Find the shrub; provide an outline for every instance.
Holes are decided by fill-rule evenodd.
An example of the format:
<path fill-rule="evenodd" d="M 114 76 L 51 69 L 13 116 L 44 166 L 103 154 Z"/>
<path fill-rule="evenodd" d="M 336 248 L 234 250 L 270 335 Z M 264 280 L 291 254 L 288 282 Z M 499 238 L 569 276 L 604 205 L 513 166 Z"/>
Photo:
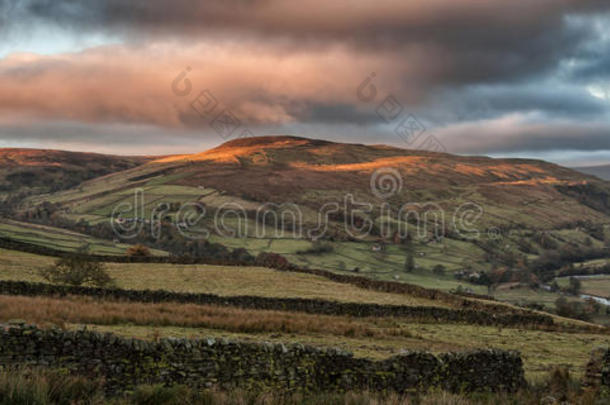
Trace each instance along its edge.
<path fill-rule="evenodd" d="M 68 376 L 55 371 L 18 369 L 10 372 L 0 372 L 0 405 L 14 405 L 18 404 L 29 405 L 63 404 L 67 405 L 80 403 L 95 404 L 104 404 L 103 398 L 102 383 L 98 380 L 77 376 Z"/>
<path fill-rule="evenodd" d="M 254 257 L 244 248 L 235 248 L 231 253 L 231 258 L 237 262 L 250 263 L 254 260 Z"/>
<path fill-rule="evenodd" d="M 150 257 L 151 253 L 148 247 L 139 243 L 128 248 L 126 252 L 127 256 L 132 257 Z"/>
<path fill-rule="evenodd" d="M 567 289 L 566 288 L 566 292 L 573 295 L 577 295 L 580 293 L 581 287 L 581 283 L 579 279 L 574 277 L 570 277 L 569 281 L 569 285 Z"/>
<path fill-rule="evenodd" d="M 442 276 L 444 275 L 446 270 L 445 266 L 438 264 L 433 267 L 432 272 L 436 275 Z"/>
<path fill-rule="evenodd" d="M 298 251 L 297 254 L 319 254 L 330 253 L 334 251 L 334 247 L 331 243 L 318 240 L 317 240 L 312 243 L 311 247 L 306 250 Z"/>
<path fill-rule="evenodd" d="M 113 280 L 106 271 L 105 267 L 102 263 L 96 262 L 91 262 L 79 257 L 65 257 L 57 260 L 54 265 L 45 268 L 40 271 L 40 275 L 46 280 L 52 283 L 65 284 L 75 286 L 79 286 L 84 284 L 88 284 L 100 287 L 104 287 L 113 283 Z"/>
<path fill-rule="evenodd" d="M 539 311 L 544 311 L 545 309 L 545 308 L 544 304 L 537 302 L 528 302 L 523 305 L 526 308 Z"/>
<path fill-rule="evenodd" d="M 543 233 L 539 235 L 539 242 L 542 247 L 547 250 L 554 250 L 559 248 L 558 244 L 551 236 L 546 233 Z"/>
<path fill-rule="evenodd" d="M 286 258 L 280 255 L 275 253 L 266 252 L 262 252 L 256 257 L 255 264 L 259 266 L 283 270 L 289 269 L 290 264 Z"/>
<path fill-rule="evenodd" d="M 584 320 L 588 320 L 589 316 L 586 312 L 583 304 L 579 302 L 570 302 L 564 297 L 559 297 L 555 302 L 556 311 L 558 315 L 570 318 Z"/>

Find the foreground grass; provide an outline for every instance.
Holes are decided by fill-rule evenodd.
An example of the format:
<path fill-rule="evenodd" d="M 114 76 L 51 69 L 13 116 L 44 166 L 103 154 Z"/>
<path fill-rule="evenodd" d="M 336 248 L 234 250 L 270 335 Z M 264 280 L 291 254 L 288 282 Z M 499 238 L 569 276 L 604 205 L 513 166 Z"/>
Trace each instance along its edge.
<path fill-rule="evenodd" d="M 112 332 L 123 336 L 153 339 L 166 336 L 181 337 L 225 337 L 243 341 L 299 343 L 325 347 L 337 347 L 354 352 L 357 356 L 381 359 L 406 350 L 425 350 L 433 352 L 458 351 L 490 347 L 521 351 L 527 376 L 532 378 L 557 366 L 564 366 L 577 375 L 582 375 L 592 349 L 610 342 L 608 335 L 588 333 L 571 333 L 489 327 L 461 324 L 436 324 L 412 322 L 396 318 L 356 318 L 275 311 L 257 310 L 189 304 L 165 303 L 160 304 L 106 301 L 85 297 L 50 298 L 43 297 L 0 296 L 0 321 L 19 319 L 45 326 L 52 324 L 64 327 L 83 325 L 102 332 Z"/>
<path fill-rule="evenodd" d="M 108 273 L 114 278 L 118 288 L 142 290 L 147 289 L 156 290 L 161 289 L 180 292 L 209 293 L 226 296 L 247 295 L 270 297 L 287 297 L 321 299 L 332 301 L 370 303 L 395 305 L 418 306 L 451 307 L 446 302 L 393 293 L 368 290 L 351 285 L 334 282 L 322 277 L 292 272 L 282 272 L 260 267 L 246 267 L 199 265 L 153 264 L 134 263 L 130 264 L 108 263 Z M 54 263 L 55 259 L 37 255 L 0 249 L 0 280 L 46 282 L 39 276 L 39 270 Z M 553 316 L 557 324 L 569 327 L 592 327 L 590 323 Z M 511 308 L 510 304 L 497 301 L 493 305 L 504 305 Z"/>
<path fill-rule="evenodd" d="M 205 305 L 166 303 L 143 303 L 102 301 L 87 297 L 70 297 L 63 299 L 40 297 L 0 296 L 0 320 L 22 319 L 39 324 L 63 325 L 69 323 L 108 325 L 127 324 L 158 327 L 171 326 L 218 329 L 242 333 L 258 333 L 273 332 L 306 334 L 311 333 L 320 333 L 337 336 L 347 336 L 381 338 L 389 336 L 410 336 L 409 332 L 392 319 L 376 318 L 355 318 L 262 310 L 255 310 Z"/>
<path fill-rule="evenodd" d="M 254 334 L 230 332 L 225 330 L 175 327 L 151 327 L 128 325 L 98 326 L 89 324 L 88 328 L 102 332 L 110 332 L 126 337 L 133 337 L 150 340 L 162 337 L 201 338 L 211 337 L 254 342 L 297 343 L 321 347 L 336 347 L 353 352 L 354 356 L 381 359 L 396 355 L 405 350 L 423 350 L 437 353 L 486 348 L 496 348 L 521 351 L 527 381 L 536 381 L 547 372 L 557 366 L 564 367 L 579 378 L 583 375 L 592 350 L 596 347 L 610 343 L 606 335 L 560 334 L 556 332 L 540 332 L 511 329 L 500 330 L 490 327 L 471 327 L 467 325 L 436 325 L 411 323 L 400 324 L 403 328 L 403 336 L 365 337 L 341 336 L 322 333 L 297 334 L 278 331 Z M 83 325 L 72 325 L 73 329 Z"/>
<path fill-rule="evenodd" d="M 500 393 L 454 394 L 438 391 L 407 396 L 363 392 L 294 394 L 271 392 L 246 392 L 241 390 L 223 391 L 211 390 L 197 391 L 184 386 L 163 387 L 158 385 L 152 386 L 139 386 L 132 392 L 123 394 L 117 397 L 109 397 L 104 394 L 103 381 L 76 376 L 67 376 L 53 370 L 32 370 L 22 369 L 10 372 L 0 371 L 0 405 L 100 404 L 175 405 L 190 404 L 213 405 L 351 405 L 472 405 L 476 404 L 491 405 L 537 405 L 543 403 L 576 403 L 586 405 L 605 404 L 606 398 L 600 398 L 599 392 L 582 390 L 578 382 L 565 373 L 557 370 L 551 373 L 541 382 L 513 394 Z"/>

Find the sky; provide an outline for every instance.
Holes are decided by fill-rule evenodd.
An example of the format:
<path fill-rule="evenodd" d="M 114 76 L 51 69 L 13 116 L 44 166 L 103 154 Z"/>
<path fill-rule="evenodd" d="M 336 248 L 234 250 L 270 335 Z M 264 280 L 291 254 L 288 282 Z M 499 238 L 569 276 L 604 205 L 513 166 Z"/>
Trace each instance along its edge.
<path fill-rule="evenodd" d="M 0 0 L 0 147 L 48 148 L 122 154 L 163 154 L 198 152 L 238 137 L 285 134 L 345 142 L 390 145 L 407 148 L 439 150 L 457 154 L 537 158 L 572 166 L 610 163 L 610 0 L 303 0 Z"/>

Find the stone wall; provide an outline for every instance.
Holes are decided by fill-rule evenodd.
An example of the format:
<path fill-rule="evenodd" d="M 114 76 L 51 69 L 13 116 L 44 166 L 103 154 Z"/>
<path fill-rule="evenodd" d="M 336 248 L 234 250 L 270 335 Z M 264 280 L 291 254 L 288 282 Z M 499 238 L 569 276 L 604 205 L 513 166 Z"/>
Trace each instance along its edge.
<path fill-rule="evenodd" d="M 335 273 L 327 270 L 315 269 L 306 269 L 287 263 L 287 267 L 281 266 L 281 268 L 274 267 L 271 260 L 267 266 L 279 271 L 298 272 L 322 277 L 340 283 L 353 285 L 363 289 L 403 294 L 444 302 L 456 307 L 467 309 L 489 311 L 496 313 L 512 313 L 527 314 L 531 311 L 485 301 L 470 299 L 435 289 L 430 289 L 415 285 L 402 282 L 375 280 L 361 276 Z M 198 264 L 243 266 L 254 265 L 250 263 L 229 260 L 221 260 L 204 257 L 177 257 L 171 256 L 153 257 L 103 256 L 62 251 L 55 249 L 12 240 L 8 238 L 0 237 L 0 248 L 22 251 L 42 255 L 56 257 L 77 257 L 91 261 L 126 263 L 158 263 L 181 264 Z M 276 254 L 269 254 L 275 256 L 282 257 Z"/>
<path fill-rule="evenodd" d="M 182 384 L 202 388 L 209 387 L 308 391 L 359 390 L 408 392 L 437 387 L 451 391 L 514 391 L 525 384 L 521 358 L 518 353 L 490 349 L 463 353 L 450 353 L 437 356 L 424 352 L 408 352 L 382 361 L 354 358 L 351 354 L 334 349 L 325 350 L 294 344 L 243 343 L 211 339 L 162 339 L 158 342 L 121 338 L 114 335 L 85 331 L 42 330 L 28 325 L 0 325 L 0 365 L 5 367 L 26 366 L 58 368 L 74 374 L 105 378 L 107 392 L 116 393 L 140 384 L 159 383 L 167 385 Z"/>
<path fill-rule="evenodd" d="M 607 347 L 599 347 L 593 350 L 590 359 L 586 367 L 585 378 L 584 384 L 587 386 L 595 388 L 600 388 L 610 394 L 610 348 L 606 346 Z"/>
<path fill-rule="evenodd" d="M 227 306 L 251 309 L 290 311 L 314 314 L 362 317 L 400 317 L 425 322 L 448 322 L 484 325 L 513 326 L 553 326 L 553 320 L 549 315 L 521 312 L 498 314 L 481 310 L 444 308 L 440 307 L 385 305 L 370 303 L 353 303 L 330 301 L 318 299 L 262 297 L 260 296 L 223 296 L 199 293 L 182 293 L 159 290 L 132 290 L 69 286 L 13 281 L 0 281 L 0 294 L 30 296 L 56 296 L 77 295 L 88 296 L 104 299 L 121 300 L 141 302 L 172 302 Z"/>

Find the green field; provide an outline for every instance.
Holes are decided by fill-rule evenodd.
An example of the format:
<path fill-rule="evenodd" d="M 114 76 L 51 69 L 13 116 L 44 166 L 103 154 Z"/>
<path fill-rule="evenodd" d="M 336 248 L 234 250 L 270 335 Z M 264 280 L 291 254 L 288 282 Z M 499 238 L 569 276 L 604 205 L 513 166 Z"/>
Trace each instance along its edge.
<path fill-rule="evenodd" d="M 562 295 L 539 289 L 535 290 L 526 286 L 511 288 L 504 284 L 491 291 L 485 286 L 471 284 L 454 278 L 453 272 L 466 268 L 481 270 L 478 264 L 483 260 L 484 252 L 471 243 L 446 238 L 436 243 L 414 243 L 416 269 L 412 272 L 404 272 L 405 250 L 400 246 L 388 244 L 382 252 L 373 251 L 374 242 L 332 242 L 333 251 L 328 253 L 302 253 L 312 247 L 312 242 L 300 239 L 278 238 L 230 238 L 211 235 L 210 240 L 232 248 L 245 247 L 253 256 L 263 252 L 275 252 L 284 255 L 289 261 L 302 267 L 325 269 L 341 274 L 362 275 L 376 280 L 397 281 L 448 291 L 461 287 L 467 287 L 476 293 L 493 295 L 497 299 L 515 304 L 538 303 L 553 311 L 555 301 Z M 9 237 L 16 240 L 65 251 L 75 251 L 86 246 L 90 253 L 105 255 L 124 255 L 129 245 L 95 238 L 63 229 L 6 220 L 0 223 L 0 236 Z M 135 265 L 117 278 L 120 284 L 124 278 L 134 280 L 119 285 L 129 288 L 180 288 L 180 282 L 168 281 L 163 273 L 156 273 L 163 265 Z M 605 297 L 610 293 L 610 277 L 583 280 L 583 293 Z M 178 276 L 172 268 L 169 272 L 174 277 L 180 277 L 184 280 L 199 280 L 198 273 L 182 267 L 177 267 L 184 276 Z M 445 275 L 434 274 L 432 270 L 437 264 L 445 267 Z M 583 236 L 581 232 L 563 232 L 562 238 Z M 154 275 L 139 272 L 138 266 L 151 270 Z M 251 292 L 261 288 L 261 283 L 254 282 Z M 153 255 L 167 255 L 164 251 L 152 250 Z M 506 246 L 512 246 L 515 235 L 511 235 Z M 189 286 L 194 291 L 209 292 L 204 288 L 197 291 L 198 286 Z M 590 261 L 600 266 L 605 260 Z M 118 265 L 110 265 L 111 271 L 115 271 Z M 567 278 L 559 282 L 567 285 Z M 13 261 L 12 268 L 20 264 Z"/>
<path fill-rule="evenodd" d="M 340 347 L 363 357 L 382 358 L 397 354 L 404 350 L 428 350 L 434 352 L 491 347 L 522 351 L 527 378 L 534 381 L 557 365 L 567 366 L 575 376 L 581 376 L 590 352 L 595 347 L 609 343 L 609 337 L 598 333 L 545 331 L 516 328 L 502 328 L 460 324 L 420 323 L 394 318 L 358 318 L 204 306 L 171 303 L 151 304 L 102 301 L 86 297 L 49 298 L 0 296 L 0 321 L 6 321 L 5 317 L 58 322 L 67 327 L 79 327 L 85 324 L 91 329 L 114 332 L 125 336 L 155 339 L 161 336 L 186 337 L 223 337 L 248 341 L 297 342 L 325 347 Z M 253 295 L 271 297 L 292 297 L 317 298 L 347 302 L 364 302 L 384 304 L 446 306 L 441 302 L 404 295 L 372 291 L 306 274 L 281 272 L 263 268 L 190 265 L 140 264 L 108 264 L 108 270 L 121 288 L 140 289 L 167 289 L 175 291 L 202 292 L 224 295 Z M 0 279 L 42 281 L 36 270 L 52 263 L 54 259 L 30 254 L 0 250 Z M 183 323 L 190 318 L 201 326 L 187 328 Z M 585 323 L 561 320 L 576 325 Z"/>
<path fill-rule="evenodd" d="M 404 350 L 425 350 L 433 352 L 459 351 L 480 348 L 498 348 L 521 351 L 527 380 L 535 380 L 544 375 L 555 366 L 565 366 L 579 378 L 584 374 L 584 369 L 591 352 L 595 347 L 608 344 L 610 341 L 607 335 L 546 332 L 463 325 L 404 323 L 397 321 L 391 326 L 402 328 L 411 336 L 379 338 L 354 338 L 324 334 L 294 334 L 274 333 L 248 334 L 209 329 L 171 327 L 146 327 L 129 325 L 113 326 L 94 326 L 93 329 L 112 332 L 123 336 L 150 339 L 161 336 L 201 338 L 212 337 L 249 341 L 258 341 L 302 343 L 322 347 L 338 347 L 352 352 L 357 356 L 380 359 L 398 354 Z"/>
<path fill-rule="evenodd" d="M 259 267 L 242 267 L 195 265 L 150 264 L 124 264 L 110 263 L 106 265 L 109 273 L 116 281 L 118 287 L 128 289 L 162 289 L 179 292 L 210 293 L 221 295 L 250 295 L 274 297 L 290 297 L 313 298 L 351 302 L 364 302 L 400 305 L 446 306 L 446 304 L 431 300 L 400 294 L 385 293 L 366 290 L 354 286 L 333 282 L 321 277 L 305 274 L 276 271 Z M 0 255 L 3 259 L 0 265 L 0 279 L 7 280 L 44 282 L 38 273 L 39 270 L 53 263 L 52 258 L 0 249 Z"/>
<path fill-rule="evenodd" d="M 493 292 L 493 295 L 496 299 L 517 304 L 530 304 L 535 303 L 544 305 L 547 310 L 553 310 L 555 307 L 555 301 L 562 296 L 560 293 L 552 292 L 540 288 L 536 290 L 526 286 L 520 286 L 516 288 L 506 288 L 498 289 Z M 576 297 L 565 297 L 570 301 L 581 301 Z"/>
<path fill-rule="evenodd" d="M 218 237 L 213 235 L 210 240 L 232 248 L 244 247 L 253 255 L 263 252 L 274 252 L 285 256 L 289 261 L 302 267 L 324 269 L 339 273 L 358 274 L 374 279 L 400 281 L 443 290 L 449 290 L 465 285 L 479 293 L 487 293 L 487 287 L 472 285 L 458 281 L 453 276 L 453 271 L 465 268 L 477 268 L 474 263 L 481 260 L 482 252 L 477 247 L 465 242 L 448 239 L 444 239 L 442 243 L 415 244 L 415 271 L 407 273 L 404 269 L 406 254 L 402 247 L 388 244 L 383 252 L 372 251 L 375 242 L 332 242 L 333 251 L 328 253 L 300 253 L 312 247 L 312 243 L 306 240 L 279 238 L 260 239 L 248 238 L 243 239 Z M 431 273 L 435 265 L 443 265 L 446 269 L 445 277 Z M 353 272 L 358 267 L 358 273 Z"/>
<path fill-rule="evenodd" d="M 313 247 L 306 234 L 292 235 L 271 223 L 263 235 L 256 235 L 260 226 L 251 216 L 240 224 L 241 237 L 229 237 L 215 226 L 215 212 L 227 203 L 254 212 L 268 201 L 278 203 L 294 203 L 302 215 L 304 230 L 317 223 L 320 202 L 342 200 L 347 192 L 354 195 L 355 201 L 371 201 L 374 214 L 370 217 L 376 225 L 400 223 L 397 219 L 387 215 L 375 216 L 380 201 L 371 197 L 368 171 L 348 170 L 340 181 L 331 176 L 324 177 L 334 186 L 314 182 L 296 189 L 292 186 L 316 172 L 307 165 L 338 165 L 364 162 L 375 163 L 378 158 L 404 157 L 404 151 L 357 147 L 343 144 L 344 154 L 336 156 L 317 153 L 316 147 L 301 149 L 286 148 L 265 150 L 266 157 L 284 164 L 301 163 L 306 165 L 299 178 L 280 186 L 293 172 L 280 170 L 283 166 L 248 166 L 248 155 L 237 160 L 241 163 L 220 168 L 227 181 L 219 181 L 214 160 L 178 160 L 171 162 L 147 164 L 82 183 L 78 187 L 48 195 L 34 196 L 24 202 L 25 209 L 46 201 L 59 204 L 58 216 L 94 224 L 108 221 L 119 206 L 127 209 L 120 216 L 128 218 L 136 215 L 147 220 L 164 203 L 199 203 L 205 205 L 206 214 L 199 227 L 192 228 L 194 235 L 204 226 L 210 233 L 210 241 L 220 243 L 230 248 L 245 248 L 254 256 L 262 252 L 275 252 L 283 255 L 292 263 L 304 268 L 317 268 L 344 274 L 357 274 L 377 280 L 394 280 L 447 291 L 463 287 L 480 294 L 494 294 L 497 298 L 514 303 L 539 302 L 551 309 L 558 295 L 522 288 L 515 290 L 497 289 L 496 293 L 483 286 L 457 280 L 453 274 L 458 271 L 489 272 L 495 267 L 484 250 L 466 237 L 451 236 L 433 242 L 430 229 L 414 242 L 415 271 L 404 272 L 406 253 L 403 246 L 387 240 L 383 251 L 372 251 L 381 238 L 371 235 L 359 241 L 350 241 L 341 220 L 328 220 L 329 237 L 327 241 L 334 251 L 326 253 L 302 253 Z M 451 225 L 451 212 L 463 204 L 476 203 L 485 209 L 472 233 L 483 243 L 496 243 L 495 249 L 505 255 L 512 255 L 523 262 L 536 260 L 544 250 L 539 241 L 541 231 L 560 249 L 564 246 L 602 248 L 603 242 L 592 237 L 585 227 L 573 226 L 563 229 L 561 224 L 583 219 L 604 223 L 605 215 L 542 185 L 528 186 L 526 193 L 510 181 L 511 177 L 537 178 L 540 173 L 548 171 L 559 178 L 571 179 L 577 174 L 536 162 L 505 162 L 499 167 L 487 160 L 465 162 L 455 157 L 446 157 L 424 169 L 403 163 L 404 192 L 387 202 L 394 209 L 404 201 L 433 202 L 443 209 L 445 225 Z M 5 229 L 5 234 L 22 240 L 66 250 L 74 250 L 84 244 L 84 236 L 56 235 L 56 231 L 49 231 L 48 235 L 13 228 Z M 124 254 L 124 245 L 115 245 L 109 241 L 91 240 L 92 252 L 104 254 Z M 134 207 L 136 190 L 142 190 L 144 202 L 140 213 L 127 208 Z M 271 178 L 280 183 L 258 183 L 235 185 L 249 175 L 259 182 Z M 498 235 L 487 233 L 486 228 L 508 224 L 510 230 Z M 234 230 L 238 228 L 238 220 L 230 217 L 223 223 Z M 178 222 L 176 210 L 162 214 L 167 218 Z M 444 267 L 444 275 L 435 274 L 431 271 L 439 265 Z M 424 182 L 416 176 L 406 176 L 414 170 L 430 182 Z M 594 291 L 609 295 L 604 285 Z M 458 177 L 454 171 L 457 166 L 463 170 Z M 584 265 L 597 265 L 602 262 L 596 260 Z M 531 248 L 524 251 L 523 242 Z M 414 224 L 407 225 L 414 232 Z"/>
<path fill-rule="evenodd" d="M 581 285 L 581 293 L 592 295 L 604 298 L 610 298 L 610 275 L 599 275 L 601 276 L 585 277 L 579 278 Z M 558 283 L 561 287 L 566 287 L 569 283 L 569 277 L 562 277 L 556 279 Z"/>
<path fill-rule="evenodd" d="M 130 245 L 97 238 L 64 229 L 50 227 L 9 220 L 0 220 L 0 237 L 5 237 L 17 241 L 50 248 L 63 251 L 77 251 L 75 250 L 86 248 L 89 253 L 103 255 L 124 255 Z M 156 256 L 167 256 L 166 252 L 152 249 L 151 253 Z"/>

